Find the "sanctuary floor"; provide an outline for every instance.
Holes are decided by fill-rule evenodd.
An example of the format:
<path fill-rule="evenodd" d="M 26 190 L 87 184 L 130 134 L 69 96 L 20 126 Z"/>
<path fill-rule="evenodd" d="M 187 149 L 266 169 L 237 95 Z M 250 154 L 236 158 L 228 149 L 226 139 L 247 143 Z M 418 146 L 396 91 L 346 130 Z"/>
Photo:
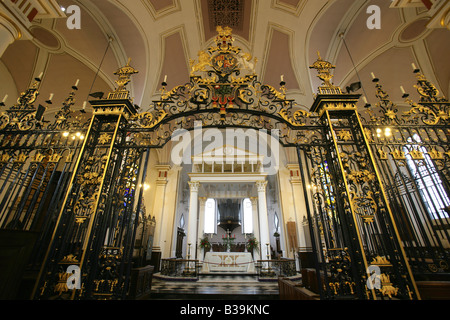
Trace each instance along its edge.
<path fill-rule="evenodd" d="M 158 299 L 191 300 L 200 299 L 204 300 L 209 299 L 234 300 L 279 300 L 278 281 L 258 281 L 257 275 L 239 274 L 205 274 L 200 276 L 198 281 L 176 281 L 172 280 L 168 281 L 157 277 L 153 277 L 151 294 L 149 299 Z"/>

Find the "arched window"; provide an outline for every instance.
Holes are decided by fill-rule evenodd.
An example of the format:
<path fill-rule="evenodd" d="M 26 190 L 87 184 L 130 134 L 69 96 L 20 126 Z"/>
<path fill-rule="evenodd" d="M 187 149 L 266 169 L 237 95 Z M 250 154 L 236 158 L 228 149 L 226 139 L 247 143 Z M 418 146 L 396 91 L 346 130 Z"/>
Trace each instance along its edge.
<path fill-rule="evenodd" d="M 208 234 L 212 234 L 216 233 L 216 224 L 217 226 L 216 220 L 217 222 L 216 215 L 216 203 L 215 199 L 209 198 L 205 203 L 205 216 L 204 233 Z"/>
<path fill-rule="evenodd" d="M 253 232 L 253 212 L 252 203 L 250 199 L 246 197 L 243 201 L 243 233 L 248 234 L 254 233 Z"/>
<path fill-rule="evenodd" d="M 444 188 L 436 168 L 427 150 L 424 146 L 420 146 L 421 141 L 420 136 L 416 134 L 411 137 L 408 140 L 411 144 L 405 147 L 404 150 L 409 168 L 415 180 L 418 189 L 428 212 L 433 219 L 448 218 L 448 214 L 444 210 L 444 208 L 450 206 L 450 200 Z M 423 159 L 414 161 L 410 152 L 420 151 L 423 155 Z"/>

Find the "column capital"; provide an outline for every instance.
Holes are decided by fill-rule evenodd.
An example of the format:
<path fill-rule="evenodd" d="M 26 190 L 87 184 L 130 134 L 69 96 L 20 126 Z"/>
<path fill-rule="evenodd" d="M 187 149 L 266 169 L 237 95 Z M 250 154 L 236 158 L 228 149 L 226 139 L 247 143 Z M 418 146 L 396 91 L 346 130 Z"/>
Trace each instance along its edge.
<path fill-rule="evenodd" d="M 171 166 L 169 165 L 155 165 L 156 170 L 161 171 L 169 171 L 171 168 Z"/>
<path fill-rule="evenodd" d="M 190 181 L 188 182 L 190 189 L 190 191 L 193 192 L 198 192 L 200 186 L 200 182 L 196 181 Z"/>
<path fill-rule="evenodd" d="M 292 164 L 287 164 L 286 167 L 288 170 L 298 170 L 299 168 L 299 164 L 297 164 L 293 163 L 295 164 L 290 163 Z"/>
<path fill-rule="evenodd" d="M 155 168 L 158 172 L 157 183 L 157 185 L 165 185 L 167 182 L 167 177 L 168 171 L 172 168 L 168 165 L 156 165 Z"/>
<path fill-rule="evenodd" d="M 300 176 L 300 168 L 298 164 L 289 164 L 285 166 L 289 171 L 290 177 L 289 182 L 290 180 L 291 184 L 301 184 L 302 182 Z"/>
<path fill-rule="evenodd" d="M 200 205 L 204 206 L 208 198 L 206 197 L 200 197 L 198 198 L 199 200 Z"/>
<path fill-rule="evenodd" d="M 258 192 L 265 192 L 265 191 L 267 185 L 267 181 L 256 181 L 256 183 L 255 183 L 257 187 Z"/>

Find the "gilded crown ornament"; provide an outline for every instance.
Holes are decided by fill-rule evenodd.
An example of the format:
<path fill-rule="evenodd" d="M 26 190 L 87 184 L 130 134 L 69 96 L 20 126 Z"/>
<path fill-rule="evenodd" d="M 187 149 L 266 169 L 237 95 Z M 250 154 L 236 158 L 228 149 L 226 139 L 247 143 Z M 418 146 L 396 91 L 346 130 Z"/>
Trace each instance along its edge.
<path fill-rule="evenodd" d="M 114 92 L 112 92 L 108 95 L 108 99 L 128 99 L 129 97 L 129 91 L 125 89 L 125 87 L 131 80 L 131 76 L 139 72 L 139 71 L 134 68 L 130 66 L 131 60 L 131 58 L 129 58 L 127 64 L 124 66 L 118 69 L 114 74 L 118 76 L 118 78 L 115 82 L 118 86 Z"/>
<path fill-rule="evenodd" d="M 232 35 L 232 29 L 229 27 L 223 27 L 219 26 L 215 29 L 218 33 L 218 34 L 216 38 L 216 44 L 220 47 L 225 49 L 225 46 L 232 45 L 234 41 L 234 37 Z"/>
<path fill-rule="evenodd" d="M 316 69 L 318 73 L 317 77 L 323 81 L 322 85 L 319 88 L 319 93 L 324 94 L 338 94 L 342 93 L 340 88 L 332 84 L 331 80 L 332 80 L 333 76 L 330 71 L 336 67 L 329 62 L 322 59 L 320 53 L 321 52 L 317 52 L 318 58 L 310 67 L 310 69 Z"/>

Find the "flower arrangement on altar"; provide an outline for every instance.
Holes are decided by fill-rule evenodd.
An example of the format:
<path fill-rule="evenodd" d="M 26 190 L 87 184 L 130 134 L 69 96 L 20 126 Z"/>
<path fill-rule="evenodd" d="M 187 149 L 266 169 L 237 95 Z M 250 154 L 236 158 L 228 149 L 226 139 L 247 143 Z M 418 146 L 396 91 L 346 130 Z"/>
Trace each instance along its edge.
<path fill-rule="evenodd" d="M 250 234 L 247 239 L 246 247 L 249 252 L 253 252 L 253 250 L 259 251 L 259 243 L 253 234 Z"/>
<path fill-rule="evenodd" d="M 208 249 L 211 248 L 211 244 L 209 240 L 207 235 L 205 233 L 203 237 L 203 238 L 200 239 L 200 243 L 199 244 L 200 248 Z"/>

